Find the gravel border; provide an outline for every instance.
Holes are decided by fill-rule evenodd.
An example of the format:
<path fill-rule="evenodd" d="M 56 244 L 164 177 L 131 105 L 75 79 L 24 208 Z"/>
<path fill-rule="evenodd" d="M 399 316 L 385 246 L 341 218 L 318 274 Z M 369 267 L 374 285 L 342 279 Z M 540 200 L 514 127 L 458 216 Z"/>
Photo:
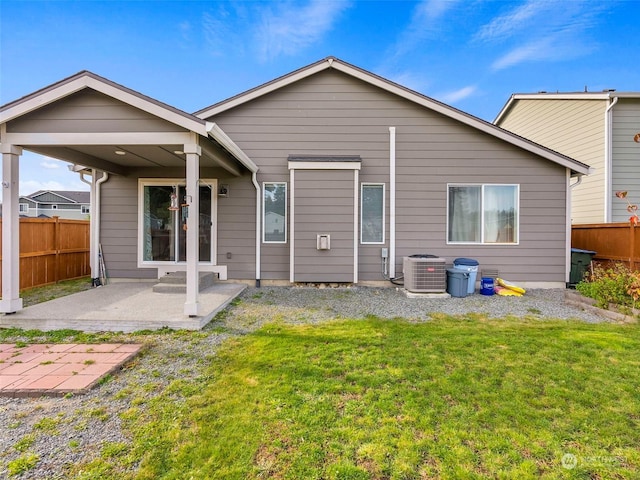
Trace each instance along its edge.
<path fill-rule="evenodd" d="M 110 337 L 108 341 L 144 343 L 146 347 L 135 359 L 107 381 L 83 395 L 60 398 L 0 398 L 0 478 L 8 478 L 8 462 L 34 453 L 39 459 L 35 467 L 12 479 L 67 479 L 67 466 L 99 459 L 105 446 L 129 445 L 130 441 L 121 428 L 120 415 L 132 407 L 132 402 L 143 404 L 159 394 L 175 379 L 195 380 L 222 342 L 231 337 L 248 333 L 274 320 L 292 324 L 316 324 L 340 318 L 362 318 L 370 315 L 390 319 L 402 317 L 414 322 L 427 321 L 433 315 L 443 314 L 456 315 L 474 313 L 492 318 L 510 316 L 546 319 L 554 318 L 571 319 L 592 323 L 608 321 L 605 317 L 564 304 L 564 290 L 531 290 L 523 297 L 484 296 L 477 294 L 461 298 L 408 298 L 401 289 L 365 287 L 337 288 L 287 287 L 246 288 L 237 300 L 201 332 L 159 333 Z"/>

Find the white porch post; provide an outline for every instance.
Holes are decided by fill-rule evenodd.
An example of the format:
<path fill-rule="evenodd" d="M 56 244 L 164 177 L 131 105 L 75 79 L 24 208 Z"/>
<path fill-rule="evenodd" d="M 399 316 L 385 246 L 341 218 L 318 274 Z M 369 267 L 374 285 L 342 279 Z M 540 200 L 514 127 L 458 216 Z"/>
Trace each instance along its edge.
<path fill-rule="evenodd" d="M 199 274 L 198 270 L 199 252 L 199 184 L 199 163 L 201 152 L 201 147 L 196 144 L 188 144 L 183 146 L 186 157 L 186 192 L 188 208 L 186 243 L 186 301 L 184 307 L 184 314 L 190 316 L 199 316 L 199 305 L 198 301 L 199 289 Z"/>
<path fill-rule="evenodd" d="M 20 274 L 19 256 L 19 157 L 22 153 L 22 148 L 9 144 L 3 143 L 1 147 L 3 158 L 3 210 L 2 233 L 2 299 L 0 303 L 0 313 L 15 313 L 23 308 L 23 301 L 19 296 Z"/>

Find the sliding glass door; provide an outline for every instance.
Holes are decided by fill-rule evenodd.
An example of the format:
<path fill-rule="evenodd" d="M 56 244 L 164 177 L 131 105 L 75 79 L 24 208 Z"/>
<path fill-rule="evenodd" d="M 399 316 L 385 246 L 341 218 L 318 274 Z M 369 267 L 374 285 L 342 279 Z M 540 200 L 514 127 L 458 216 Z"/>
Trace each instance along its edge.
<path fill-rule="evenodd" d="M 142 246 L 144 262 L 186 262 L 186 225 L 189 208 L 185 199 L 186 189 L 185 184 L 161 184 L 156 181 L 142 184 L 142 201 L 143 231 Z M 214 190 L 213 185 L 201 183 L 199 187 L 199 207 L 200 211 L 198 232 L 199 242 L 199 261 L 210 263 L 213 257 L 213 214 Z"/>

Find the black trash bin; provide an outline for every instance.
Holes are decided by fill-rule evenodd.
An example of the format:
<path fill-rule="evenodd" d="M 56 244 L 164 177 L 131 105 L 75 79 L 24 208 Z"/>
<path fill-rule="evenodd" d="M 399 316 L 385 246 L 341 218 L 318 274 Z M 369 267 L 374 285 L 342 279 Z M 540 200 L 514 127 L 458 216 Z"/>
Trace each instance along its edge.
<path fill-rule="evenodd" d="M 569 286 L 573 287 L 583 279 L 596 253 L 595 251 L 572 248 L 571 251 L 571 265 Z"/>

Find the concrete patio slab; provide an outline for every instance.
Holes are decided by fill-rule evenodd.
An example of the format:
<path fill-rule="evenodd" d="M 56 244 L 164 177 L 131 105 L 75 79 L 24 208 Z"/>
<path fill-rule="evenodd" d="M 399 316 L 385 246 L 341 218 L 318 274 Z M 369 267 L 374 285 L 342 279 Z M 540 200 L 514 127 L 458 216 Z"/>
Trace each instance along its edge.
<path fill-rule="evenodd" d="M 152 290 L 155 282 L 115 282 L 108 285 L 34 305 L 12 314 L 4 314 L 0 316 L 0 328 L 12 327 L 45 331 L 68 329 L 90 332 L 110 331 L 127 333 L 142 330 L 156 330 L 162 328 L 197 330 L 202 329 L 217 313 L 223 309 L 246 288 L 246 284 L 218 282 L 199 293 L 199 299 L 201 315 L 194 317 L 185 316 L 184 311 L 185 294 L 176 293 L 157 293 Z"/>
<path fill-rule="evenodd" d="M 85 393 L 107 375 L 118 370 L 141 350 L 142 344 L 102 344 L 98 345 L 80 344 L 49 345 L 43 344 L 31 345 L 23 347 L 15 344 L 0 344 L 0 351 L 3 359 L 0 365 L 5 367 L 0 370 L 0 396 L 21 397 L 60 396 Z"/>

